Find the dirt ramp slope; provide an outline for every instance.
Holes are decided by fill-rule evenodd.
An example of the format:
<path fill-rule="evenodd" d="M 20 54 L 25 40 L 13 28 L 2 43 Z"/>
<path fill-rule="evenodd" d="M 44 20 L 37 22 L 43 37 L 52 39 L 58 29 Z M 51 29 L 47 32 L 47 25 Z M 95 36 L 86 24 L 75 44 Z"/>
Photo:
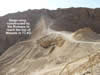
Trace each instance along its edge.
<path fill-rule="evenodd" d="M 44 36 L 40 36 L 42 37 L 35 39 L 37 40 L 32 39 L 35 37 L 31 37 L 31 39 L 29 40 L 17 43 L 8 49 L 4 54 L 0 56 L 0 75 L 60 75 L 66 75 L 67 71 L 70 73 L 67 75 L 76 75 L 76 74 L 80 75 L 85 73 L 89 73 L 91 72 L 86 70 L 89 69 L 91 65 L 90 66 L 90 62 L 91 64 L 96 66 L 93 71 L 96 72 L 94 75 L 98 75 L 100 74 L 100 72 L 97 74 L 97 71 L 100 69 L 96 65 L 100 63 L 99 59 L 100 55 L 99 53 L 100 51 L 100 43 L 97 44 L 93 43 L 88 43 L 85 41 L 87 43 L 73 41 L 71 38 L 73 37 L 73 33 L 69 33 L 65 32 L 52 31 L 51 33 L 44 34 Z M 60 74 L 60 73 L 67 63 L 68 65 L 69 63 L 69 70 L 65 71 Z M 80 69 L 82 69 L 81 72 L 80 74 Z M 44 31 L 44 26 L 43 29 Z"/>

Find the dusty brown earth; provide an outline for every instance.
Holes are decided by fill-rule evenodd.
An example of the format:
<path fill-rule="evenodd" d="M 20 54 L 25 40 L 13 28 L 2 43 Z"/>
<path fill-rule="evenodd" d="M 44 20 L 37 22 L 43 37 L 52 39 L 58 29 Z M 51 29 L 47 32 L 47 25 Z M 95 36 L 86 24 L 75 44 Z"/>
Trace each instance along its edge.
<path fill-rule="evenodd" d="M 36 26 L 38 21 L 39 21 L 41 16 L 43 16 L 43 15 L 47 17 L 46 21 L 47 23 L 47 25 L 52 25 L 51 28 L 58 31 L 71 31 L 73 32 L 81 28 L 88 27 L 92 29 L 94 31 L 98 33 L 100 33 L 100 8 L 93 9 L 87 8 L 68 8 L 60 9 L 60 8 L 56 10 L 50 10 L 46 9 L 36 10 L 37 9 L 33 10 L 29 10 L 22 12 L 10 13 L 4 16 L 1 16 L 0 19 L 0 54 L 2 54 L 4 52 L 11 46 L 18 42 L 26 40 L 30 38 L 30 35 L 6 35 L 5 33 L 6 27 L 6 23 L 7 23 L 9 19 L 25 19 L 29 22 L 30 22 L 32 30 L 34 30 Z M 48 20 L 50 17 L 51 20 Z M 52 19 L 53 23 L 51 23 L 51 22 Z"/>
<path fill-rule="evenodd" d="M 28 40 L 17 43 L 9 48 L 0 56 L 0 75 L 100 75 L 100 45 L 99 38 L 100 38 L 99 34 L 98 34 L 94 32 L 89 28 L 85 28 L 78 30 L 75 32 L 60 31 L 56 31 L 51 29 L 47 29 L 47 27 L 45 19 L 42 18 L 37 24 L 37 25 L 36 29 L 32 32 L 32 35 L 30 39 Z M 34 32 L 35 30 L 36 34 Z M 95 34 L 95 38 L 94 36 Z"/>

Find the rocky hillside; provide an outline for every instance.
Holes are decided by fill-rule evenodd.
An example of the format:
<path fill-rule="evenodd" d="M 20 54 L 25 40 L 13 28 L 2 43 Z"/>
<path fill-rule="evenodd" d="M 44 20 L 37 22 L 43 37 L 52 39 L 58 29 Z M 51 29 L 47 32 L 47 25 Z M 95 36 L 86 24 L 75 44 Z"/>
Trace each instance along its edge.
<path fill-rule="evenodd" d="M 87 28 L 81 29 L 73 33 L 68 32 L 66 31 L 62 31 L 48 30 L 46 29 L 45 20 L 41 19 L 37 25 L 35 31 L 37 32 L 34 38 L 33 34 L 34 36 L 34 30 L 32 36 L 32 37 L 28 40 L 17 43 L 9 48 L 0 56 L 0 75 L 89 75 L 100 75 L 100 42 L 95 42 L 97 41 L 96 40 L 100 40 L 100 37 L 99 39 L 95 39 L 92 37 L 90 37 L 91 36 L 95 33 L 95 37 L 99 37 L 99 35 L 92 31 L 91 29 Z M 78 35 L 82 34 L 86 35 L 85 36 L 77 40 L 75 39 L 79 38 L 79 36 Z M 88 40 L 89 38 L 91 39 L 91 38 L 96 41 L 89 40 L 88 42 Z M 87 33 L 92 33 L 88 36 Z M 85 39 L 87 40 L 82 40 Z M 41 32 L 41 36 L 40 34 Z M 87 37 L 88 39 L 86 39 Z"/>
<path fill-rule="evenodd" d="M 99 34 L 98 36 L 96 32 L 93 32 L 93 30 L 89 28 L 85 27 L 87 28 L 80 29 L 78 30 L 74 33 L 73 34 L 74 39 L 77 40 L 90 41 L 97 41 L 95 40 L 99 41 L 100 37 Z M 96 37 L 95 38 L 95 36 L 96 36 Z"/>
<path fill-rule="evenodd" d="M 100 33 L 100 29 L 99 31 L 100 25 L 99 26 L 100 22 L 100 9 L 98 8 L 94 9 L 84 8 L 70 8 L 60 9 L 60 8 L 56 10 L 40 9 L 42 10 L 30 10 L 22 12 L 12 13 L 10 15 L 10 13 L 4 16 L 0 17 L 0 54 L 2 53 L 8 48 L 14 44 L 19 41 L 22 41 L 27 39 L 31 36 L 29 35 L 5 35 L 6 25 L 6 24 L 9 18 L 10 19 L 25 19 L 32 24 L 31 25 L 32 30 L 34 30 L 36 25 L 37 25 L 38 20 L 39 22 L 40 17 L 44 15 L 48 17 L 47 18 L 51 19 L 52 21 L 52 25 L 51 22 L 48 21 L 51 28 L 55 30 L 61 31 L 65 30 L 66 31 L 75 31 L 80 28 L 86 27 L 90 27 L 93 30 L 98 33 Z"/>

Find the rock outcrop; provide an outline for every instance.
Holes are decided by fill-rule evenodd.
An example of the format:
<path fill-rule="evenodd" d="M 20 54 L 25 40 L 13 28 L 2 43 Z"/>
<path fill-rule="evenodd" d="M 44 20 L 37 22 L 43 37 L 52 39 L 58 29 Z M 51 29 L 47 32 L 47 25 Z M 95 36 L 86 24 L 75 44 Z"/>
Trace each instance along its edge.
<path fill-rule="evenodd" d="M 42 47 L 47 48 L 50 46 L 55 45 L 61 47 L 64 43 L 65 42 L 64 38 L 57 34 L 50 34 L 46 36 L 39 39 L 38 42 Z"/>
<path fill-rule="evenodd" d="M 73 32 L 73 38 L 76 40 L 91 41 L 95 41 L 99 39 L 100 37 L 98 34 L 91 29 L 89 28 L 85 28 L 77 30 L 74 34 Z"/>

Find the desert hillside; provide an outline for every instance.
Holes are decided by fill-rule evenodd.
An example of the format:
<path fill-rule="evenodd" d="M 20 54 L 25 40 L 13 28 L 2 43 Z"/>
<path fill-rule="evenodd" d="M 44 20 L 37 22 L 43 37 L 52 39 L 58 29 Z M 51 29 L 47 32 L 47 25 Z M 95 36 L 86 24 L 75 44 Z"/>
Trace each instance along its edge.
<path fill-rule="evenodd" d="M 37 23 L 34 30 L 32 32 L 32 36 L 31 34 L 30 39 L 26 39 L 28 40 L 18 42 L 12 46 L 7 49 L 0 57 L 0 75 L 100 75 L 100 41 L 99 43 L 100 38 L 99 34 L 98 34 L 90 28 L 89 27 L 81 28 L 77 30 L 74 32 L 70 32 L 66 30 L 60 31 L 55 30 L 50 28 L 48 28 L 51 20 L 47 20 L 47 18 L 43 17 L 37 22 Z M 48 25 L 47 21 L 50 22 Z M 94 34 L 95 36 L 95 37 L 93 36 Z M 51 24 L 50 26 L 52 26 Z"/>
<path fill-rule="evenodd" d="M 48 24 L 53 30 L 62 31 L 71 31 L 73 32 L 81 28 L 88 27 L 92 29 L 94 31 L 98 33 L 100 33 L 100 24 L 99 26 L 100 22 L 100 16 L 99 12 L 100 14 L 100 9 L 98 8 L 94 9 L 86 8 L 70 8 L 60 9 L 60 8 L 56 10 L 41 9 L 41 10 L 34 9 L 36 10 L 29 10 L 22 12 L 10 13 L 4 16 L 1 16 L 0 19 L 0 54 L 1 54 L 5 51 L 11 46 L 16 43 L 20 41 L 23 41 L 28 39 L 32 36 L 30 35 L 5 35 L 6 25 L 6 24 L 9 18 L 10 19 L 25 19 L 29 22 L 30 22 L 32 30 L 34 30 L 36 26 L 38 21 L 39 21 L 41 16 L 43 16 L 43 15 L 47 17 L 47 18 L 48 21 L 45 22 L 47 22 L 47 26 Z M 52 19 L 50 20 L 49 20 L 48 19 L 50 19 Z M 52 24 L 51 21 L 52 20 Z"/>

